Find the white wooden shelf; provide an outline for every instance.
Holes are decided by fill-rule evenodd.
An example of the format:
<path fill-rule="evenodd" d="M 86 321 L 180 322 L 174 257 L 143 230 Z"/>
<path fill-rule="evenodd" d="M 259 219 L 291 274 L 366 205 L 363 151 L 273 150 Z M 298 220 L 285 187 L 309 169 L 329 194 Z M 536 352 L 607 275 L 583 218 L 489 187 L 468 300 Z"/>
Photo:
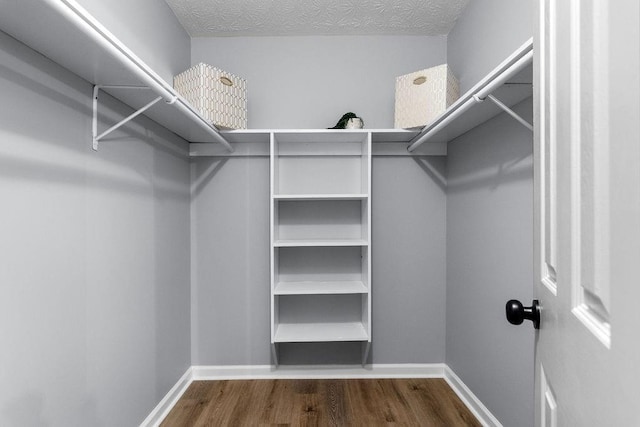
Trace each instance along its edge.
<path fill-rule="evenodd" d="M 533 95 L 532 83 L 533 77 L 533 40 L 530 39 L 493 70 L 472 88 L 462 96 L 444 112 L 421 130 L 419 134 L 412 138 L 409 152 L 415 149 L 425 142 L 434 143 L 446 143 L 476 127 L 505 111 L 490 99 L 492 95 L 507 107 L 511 107 Z"/>
<path fill-rule="evenodd" d="M 368 341 L 369 337 L 364 325 L 360 322 L 345 322 L 343 323 L 282 323 L 278 324 L 275 332 L 274 342 L 278 343 L 289 342 L 334 342 L 357 341 Z"/>
<path fill-rule="evenodd" d="M 368 241 L 361 239 L 285 239 L 287 240 L 282 239 L 274 241 L 274 247 L 278 248 L 291 247 L 363 247 L 368 246 Z"/>
<path fill-rule="evenodd" d="M 280 282 L 276 284 L 274 291 L 274 295 L 314 295 L 363 294 L 368 293 L 368 289 L 363 282 L 359 281 L 305 281 L 303 282 Z"/>
<path fill-rule="evenodd" d="M 269 157 L 269 144 L 271 135 L 310 133 L 317 133 L 325 136 L 329 135 L 334 139 L 346 133 L 350 136 L 371 134 L 372 156 L 413 156 L 417 155 L 434 156 L 444 156 L 447 152 L 447 142 L 424 144 L 411 154 L 406 149 L 409 143 L 420 133 L 420 129 L 368 129 L 347 131 L 343 130 L 311 129 L 300 130 L 286 129 L 249 129 L 244 130 L 221 131 L 222 135 L 234 145 L 234 152 L 230 153 L 218 144 L 212 144 L 206 141 L 197 141 L 190 144 L 190 156 L 195 157 Z"/>
<path fill-rule="evenodd" d="M 279 194 L 273 196 L 274 200 L 283 201 L 321 201 L 360 200 L 364 200 L 368 199 L 368 194 Z"/>
<path fill-rule="evenodd" d="M 210 124 L 164 80 L 74 0 L 22 0 L 3 2 L 0 17 L 0 27 L 4 31 L 55 62 L 97 86 L 118 86 L 119 88 L 104 88 L 109 94 L 138 111 L 158 95 L 167 102 L 159 102 L 143 113 L 150 118 L 188 141 L 217 142 L 229 147 L 220 147 L 227 152 L 230 146 L 215 126 Z M 131 90 L 124 87 L 145 86 L 151 90 Z M 46 24 L 46 31 L 41 27 Z"/>

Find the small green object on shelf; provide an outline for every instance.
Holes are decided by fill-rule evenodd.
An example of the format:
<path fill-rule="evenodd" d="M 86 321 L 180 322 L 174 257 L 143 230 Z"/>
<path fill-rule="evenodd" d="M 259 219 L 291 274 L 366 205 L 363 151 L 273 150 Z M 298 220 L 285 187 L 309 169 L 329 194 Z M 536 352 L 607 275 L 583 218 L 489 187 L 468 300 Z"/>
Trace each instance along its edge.
<path fill-rule="evenodd" d="M 356 114 L 352 112 L 348 112 L 343 115 L 334 127 L 328 128 L 329 129 L 346 129 L 349 121 L 349 119 L 354 119 L 359 117 Z"/>

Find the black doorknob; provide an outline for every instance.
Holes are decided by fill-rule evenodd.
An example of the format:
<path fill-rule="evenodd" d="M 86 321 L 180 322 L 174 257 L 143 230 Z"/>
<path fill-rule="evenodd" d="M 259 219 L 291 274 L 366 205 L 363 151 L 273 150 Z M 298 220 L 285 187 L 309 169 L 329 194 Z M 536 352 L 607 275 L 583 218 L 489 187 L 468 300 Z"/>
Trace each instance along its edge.
<path fill-rule="evenodd" d="M 535 329 L 539 329 L 540 325 L 540 312 L 539 301 L 534 299 L 531 307 L 524 307 L 520 301 L 516 300 L 509 300 L 506 304 L 506 316 L 509 323 L 516 325 L 522 324 L 525 319 L 532 321 Z"/>

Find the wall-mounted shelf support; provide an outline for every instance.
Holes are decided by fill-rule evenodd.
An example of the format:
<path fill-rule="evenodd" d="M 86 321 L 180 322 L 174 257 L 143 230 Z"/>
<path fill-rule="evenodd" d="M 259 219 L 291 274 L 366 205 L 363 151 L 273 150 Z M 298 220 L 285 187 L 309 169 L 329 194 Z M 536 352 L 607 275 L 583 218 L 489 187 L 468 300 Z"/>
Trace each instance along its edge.
<path fill-rule="evenodd" d="M 505 104 L 492 95 L 496 90 L 508 85 L 508 81 L 532 65 L 533 57 L 533 41 L 529 40 L 470 90 L 462 96 L 442 114 L 431 123 L 424 127 L 422 131 L 411 140 L 407 150 L 412 152 L 421 145 L 431 139 L 450 125 L 454 121 L 459 118 L 474 106 L 482 103 L 487 98 L 498 107 L 506 112 L 529 129 L 533 130 L 532 126 Z M 448 136 L 452 139 L 462 133 L 458 133 Z M 472 124 L 477 125 L 482 122 L 478 120 Z M 462 129 L 462 131 L 469 130 L 472 126 Z M 483 120 L 487 120 L 491 116 L 486 116 Z"/>
<path fill-rule="evenodd" d="M 234 151 L 231 145 L 214 125 L 210 123 L 182 97 L 174 89 L 96 19 L 92 16 L 75 0 L 44 0 L 59 17 L 63 17 L 66 22 L 72 24 L 69 28 L 74 27 L 81 32 L 80 42 L 83 48 L 106 53 L 112 58 L 119 72 L 109 76 L 111 82 L 136 80 L 146 89 L 153 91 L 160 99 L 164 99 L 168 104 L 174 106 L 187 121 L 202 128 L 213 141 L 221 144 L 230 152 Z M 95 149 L 100 139 L 160 101 L 156 98 L 152 103 L 146 105 L 112 129 L 102 135 L 98 135 L 95 131 L 93 143 Z M 96 126 L 95 121 L 97 96 L 96 91 L 101 88 L 118 89 L 132 89 L 138 86 L 98 86 L 94 91 L 94 130 Z M 57 51 L 62 42 L 56 41 L 46 45 L 45 53 L 50 49 L 55 55 L 46 54 L 54 60 L 57 56 L 65 57 Z M 101 84 L 101 79 L 85 75 L 84 77 L 97 84 Z M 25 7 L 14 7 L 23 13 L 31 13 L 32 9 Z M 62 34 L 73 34 L 71 30 Z M 132 104 L 134 107 L 139 104 Z"/>
<path fill-rule="evenodd" d="M 512 117 L 528 129 L 533 132 L 533 126 L 527 121 L 495 97 L 492 95 L 488 95 L 487 98 Z"/>
<path fill-rule="evenodd" d="M 138 86 L 105 86 L 95 85 L 93 89 L 93 107 L 92 130 L 92 146 L 95 151 L 98 151 L 99 141 L 112 132 L 116 130 L 136 117 L 144 112 L 163 99 L 163 97 L 159 96 L 133 113 L 111 127 L 99 134 L 98 133 L 98 117 L 99 91 L 102 89 L 119 89 L 144 90 L 149 89 L 148 87 Z"/>

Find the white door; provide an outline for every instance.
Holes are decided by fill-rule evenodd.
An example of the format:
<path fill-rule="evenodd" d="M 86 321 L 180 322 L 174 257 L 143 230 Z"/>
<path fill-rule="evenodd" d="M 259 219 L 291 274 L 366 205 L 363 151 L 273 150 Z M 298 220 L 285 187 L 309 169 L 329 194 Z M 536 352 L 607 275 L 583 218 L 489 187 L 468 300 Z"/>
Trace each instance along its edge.
<path fill-rule="evenodd" d="M 535 26 L 536 72 L 535 82 L 537 94 L 535 143 L 536 177 L 535 295 L 541 305 L 541 327 L 536 338 L 536 426 L 640 426 L 640 60 L 640 8 L 638 0 L 539 0 Z"/>

